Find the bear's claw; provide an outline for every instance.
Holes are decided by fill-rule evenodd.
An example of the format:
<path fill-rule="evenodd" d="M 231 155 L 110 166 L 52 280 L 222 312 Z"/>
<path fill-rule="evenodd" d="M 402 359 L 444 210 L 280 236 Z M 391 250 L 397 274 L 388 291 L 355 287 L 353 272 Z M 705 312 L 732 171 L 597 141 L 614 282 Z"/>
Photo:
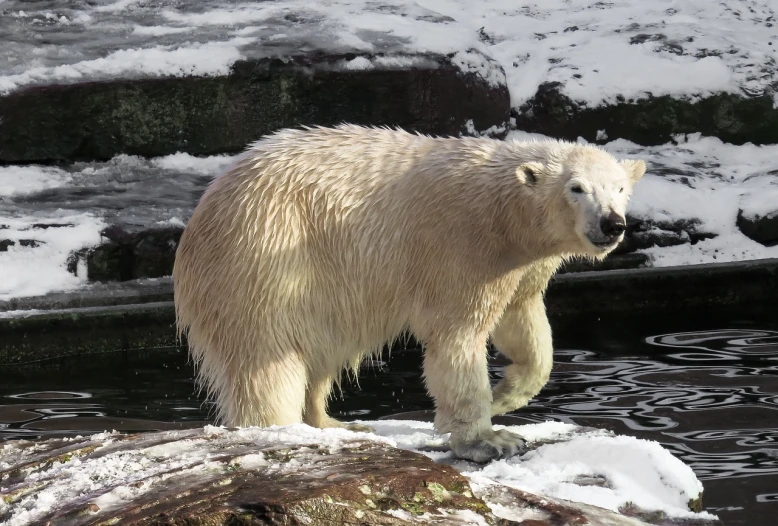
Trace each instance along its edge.
<path fill-rule="evenodd" d="M 457 440 L 453 434 L 450 440 L 450 447 L 458 457 L 480 463 L 484 463 L 495 459 L 511 457 L 525 452 L 527 448 L 525 439 L 519 435 L 504 429 L 491 431 L 471 440 Z"/>

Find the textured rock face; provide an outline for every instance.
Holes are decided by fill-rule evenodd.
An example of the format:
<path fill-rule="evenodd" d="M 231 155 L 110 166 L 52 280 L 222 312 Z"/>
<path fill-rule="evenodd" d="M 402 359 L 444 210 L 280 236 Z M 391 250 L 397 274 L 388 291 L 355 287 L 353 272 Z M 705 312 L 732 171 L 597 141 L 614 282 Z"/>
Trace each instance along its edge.
<path fill-rule="evenodd" d="M 279 128 L 303 125 L 333 125 L 341 122 L 399 126 L 421 132 L 444 135 L 458 135 L 471 129 L 482 131 L 493 127 L 504 131 L 509 118 L 510 102 L 507 86 L 493 85 L 474 73 L 464 73 L 445 56 L 399 57 L 409 64 L 403 67 L 384 66 L 352 71 L 342 65 L 356 55 L 326 56 L 311 54 L 280 59 L 247 60 L 236 63 L 229 75 L 213 77 L 193 77 L 132 80 L 123 79 L 24 88 L 0 98 L 0 113 L 4 132 L 0 137 L 0 163 L 24 162 L 106 160 L 118 154 L 161 156 L 181 151 L 201 155 L 240 151 L 249 143 Z"/>
<path fill-rule="evenodd" d="M 746 214 L 743 210 L 739 211 L 736 224 L 742 233 L 751 239 L 765 246 L 773 246 L 778 245 L 778 205 L 776 211 L 765 215 Z"/>
<path fill-rule="evenodd" d="M 152 229 L 131 233 L 119 227 L 110 227 L 101 231 L 101 237 L 106 241 L 94 248 L 81 250 L 71 254 L 68 263 L 68 270 L 77 275 L 79 262 L 86 260 L 87 276 L 90 281 L 126 281 L 141 278 L 157 278 L 171 275 L 176 251 L 183 229 L 174 227 Z"/>
<path fill-rule="evenodd" d="M 425 455 L 392 447 L 381 436 L 350 433 L 344 430 L 326 432 L 306 427 L 229 430 L 210 427 L 139 434 L 104 433 L 83 438 L 7 442 L 0 463 L 0 520 L 20 525 L 33 524 L 65 526 L 114 524 L 143 525 L 300 525 L 325 526 L 347 524 L 398 526 L 418 524 L 501 526 L 519 525 L 552 526 L 567 524 L 606 524 L 615 526 L 716 524 L 706 520 L 678 520 L 633 506 L 618 513 L 590 505 L 537 495 L 498 484 L 482 477 L 474 483 L 457 470 L 473 468 L 478 471 L 479 465 L 454 466 L 435 462 Z M 595 476 L 575 484 L 608 486 L 606 478 Z M 533 447 L 565 440 L 558 438 L 535 441 Z"/>
<path fill-rule="evenodd" d="M 359 439 L 347 440 L 331 448 L 315 442 L 277 445 L 259 444 L 251 437 L 224 440 L 222 433 L 210 433 L 199 430 L 41 442 L 20 444 L 21 453 L 0 463 L 0 493 L 6 506 L 0 508 L 0 521 L 13 515 L 13 506 L 26 506 L 32 497 L 70 485 L 73 492 L 50 511 L 34 517 L 36 524 L 68 525 L 111 524 L 119 520 L 123 524 L 203 525 L 306 524 L 310 525 L 353 524 L 406 525 L 420 522 L 446 524 L 472 524 L 474 518 L 490 525 L 498 522 L 484 502 L 472 494 L 466 478 L 451 467 L 436 464 L 424 456 Z M 102 462 L 94 483 L 81 485 L 68 481 L 77 465 L 87 470 Z"/>
<path fill-rule="evenodd" d="M 671 141 L 674 135 L 688 133 L 700 133 L 704 136 L 715 136 L 726 142 L 741 144 L 748 142 L 756 144 L 766 144 L 778 142 L 778 115 L 773 106 L 773 97 L 768 94 L 752 97 L 723 93 L 696 100 L 689 100 L 667 96 L 653 97 L 637 100 L 627 100 L 622 97 L 617 103 L 593 107 L 578 103 L 564 94 L 560 83 L 547 83 L 540 86 L 535 96 L 514 111 L 517 129 L 573 140 L 582 137 L 591 142 L 598 142 L 608 139 L 623 138 L 642 145 L 658 145 Z"/>

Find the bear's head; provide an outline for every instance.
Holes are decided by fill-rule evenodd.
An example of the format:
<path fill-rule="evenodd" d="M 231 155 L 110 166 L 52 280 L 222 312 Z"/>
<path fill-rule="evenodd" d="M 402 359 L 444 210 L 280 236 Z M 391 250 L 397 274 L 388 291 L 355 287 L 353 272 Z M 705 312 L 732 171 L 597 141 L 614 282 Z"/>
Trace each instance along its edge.
<path fill-rule="evenodd" d="M 626 229 L 626 210 L 634 186 L 646 172 L 646 163 L 641 160 L 618 160 L 606 151 L 594 146 L 565 143 L 550 144 L 543 161 L 522 163 L 516 174 L 540 200 L 543 215 L 564 253 L 602 259 L 623 240 Z"/>

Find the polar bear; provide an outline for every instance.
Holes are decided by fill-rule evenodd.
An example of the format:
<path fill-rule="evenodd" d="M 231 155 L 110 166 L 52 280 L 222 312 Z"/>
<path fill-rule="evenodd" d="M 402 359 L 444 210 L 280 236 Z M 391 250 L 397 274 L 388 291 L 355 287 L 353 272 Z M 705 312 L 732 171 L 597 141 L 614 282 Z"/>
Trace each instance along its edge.
<path fill-rule="evenodd" d="M 646 171 L 643 160 L 618 160 L 595 146 L 555 141 L 515 142 L 478 138 L 435 138 L 391 129 L 343 125 L 331 128 L 286 129 L 257 141 L 206 189 L 181 238 L 173 273 L 178 336 L 186 335 L 202 386 L 216 399 L 220 422 L 232 426 L 262 426 L 304 423 L 321 428 L 343 426 L 326 413 L 327 397 L 342 372 L 408 330 L 424 345 L 424 379 L 436 407 L 435 428 L 450 435 L 449 445 L 457 456 L 479 462 L 514 455 L 524 448 L 523 438 L 505 430 L 493 430 L 490 416 L 520 408 L 547 383 L 552 365 L 552 339 L 542 297 L 549 280 L 565 257 L 603 258 L 621 241 L 625 228 L 625 211 L 632 187 Z M 487 369 L 488 337 L 513 363 L 492 392 Z"/>

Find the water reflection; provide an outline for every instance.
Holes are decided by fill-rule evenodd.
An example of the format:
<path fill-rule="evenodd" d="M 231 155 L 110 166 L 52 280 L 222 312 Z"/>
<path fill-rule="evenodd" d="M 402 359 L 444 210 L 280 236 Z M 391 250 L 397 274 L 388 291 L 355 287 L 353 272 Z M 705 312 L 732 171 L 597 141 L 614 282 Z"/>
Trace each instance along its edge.
<path fill-rule="evenodd" d="M 778 474 L 778 450 L 773 449 L 778 441 L 778 384 L 775 379 L 778 368 L 774 363 L 778 360 L 778 332 L 761 330 L 719 330 L 668 334 L 648 337 L 640 357 L 622 357 L 615 361 L 612 356 L 589 350 L 559 350 L 552 382 L 528 408 L 516 414 L 528 421 L 542 421 L 549 418 L 610 429 L 660 441 L 692 467 L 701 479 L 727 478 L 763 474 Z"/>
<path fill-rule="evenodd" d="M 114 430 L 132 432 L 172 429 L 202 425 L 209 420 L 207 415 L 213 408 L 195 395 L 191 367 L 187 362 L 186 351 L 179 349 L 161 349 L 150 352 L 112 353 L 94 355 L 74 363 L 67 359 L 34 369 L 6 366 L 0 367 L 0 375 L 5 380 L 0 386 L 0 439 L 30 439 L 83 434 Z"/>

